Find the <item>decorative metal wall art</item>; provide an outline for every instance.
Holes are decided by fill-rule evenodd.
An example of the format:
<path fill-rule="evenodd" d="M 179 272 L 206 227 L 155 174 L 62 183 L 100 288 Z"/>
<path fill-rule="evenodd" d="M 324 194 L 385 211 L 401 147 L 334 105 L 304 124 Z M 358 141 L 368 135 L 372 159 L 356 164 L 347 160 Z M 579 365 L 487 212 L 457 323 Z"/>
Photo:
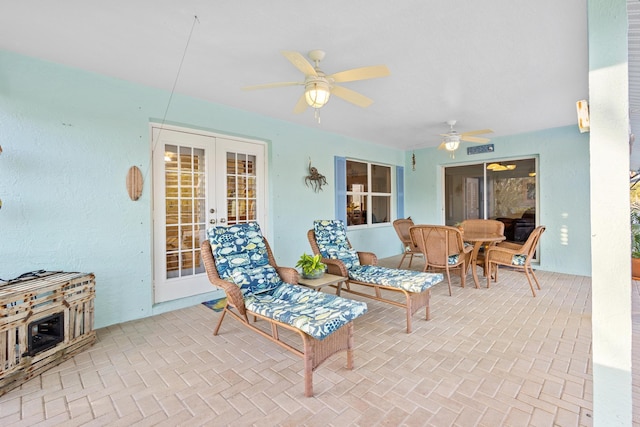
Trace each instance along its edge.
<path fill-rule="evenodd" d="M 311 187 L 315 192 L 322 191 L 322 185 L 327 185 L 326 177 L 318 172 L 317 168 L 311 166 L 311 160 L 309 160 L 308 171 L 309 171 L 309 175 L 305 177 L 305 182 L 306 186 Z"/>

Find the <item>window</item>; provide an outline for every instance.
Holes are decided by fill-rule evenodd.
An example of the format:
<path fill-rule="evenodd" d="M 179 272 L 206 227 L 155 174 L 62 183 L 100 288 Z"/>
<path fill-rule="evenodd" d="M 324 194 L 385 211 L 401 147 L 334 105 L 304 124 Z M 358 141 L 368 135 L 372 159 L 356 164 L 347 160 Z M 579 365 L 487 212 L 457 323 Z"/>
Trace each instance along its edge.
<path fill-rule="evenodd" d="M 490 162 L 445 168 L 445 225 L 454 225 L 466 219 L 497 219 L 504 223 L 506 240 L 521 243 L 525 241 L 536 226 L 538 215 L 536 208 L 538 197 L 538 190 L 536 172 L 536 158 Z"/>
<path fill-rule="evenodd" d="M 357 161 L 346 160 L 346 202 L 347 226 L 353 226 L 386 223 L 390 223 L 391 213 L 392 186 L 391 179 L 391 167 L 383 165 Z"/>

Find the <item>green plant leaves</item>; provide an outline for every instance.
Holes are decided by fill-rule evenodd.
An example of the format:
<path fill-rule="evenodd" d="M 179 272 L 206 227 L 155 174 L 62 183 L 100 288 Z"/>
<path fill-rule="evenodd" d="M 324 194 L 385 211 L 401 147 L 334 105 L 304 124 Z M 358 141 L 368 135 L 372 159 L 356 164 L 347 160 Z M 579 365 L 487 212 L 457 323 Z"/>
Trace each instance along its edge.
<path fill-rule="evenodd" d="M 320 254 L 313 256 L 303 253 L 303 254 L 298 261 L 296 267 L 302 268 L 304 274 L 310 274 L 318 270 L 324 270 L 326 266 L 325 264 L 321 262 L 321 258 Z"/>

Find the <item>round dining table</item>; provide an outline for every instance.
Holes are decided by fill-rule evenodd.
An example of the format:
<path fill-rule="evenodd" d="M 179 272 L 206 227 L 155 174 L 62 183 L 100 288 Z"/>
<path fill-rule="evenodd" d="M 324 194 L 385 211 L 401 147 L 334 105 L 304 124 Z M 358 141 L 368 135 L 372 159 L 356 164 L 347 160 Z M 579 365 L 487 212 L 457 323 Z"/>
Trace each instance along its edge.
<path fill-rule="evenodd" d="M 463 241 L 473 243 L 473 250 L 471 254 L 471 259 L 470 264 L 472 271 L 473 278 L 476 288 L 479 288 L 479 281 L 476 270 L 477 266 L 478 253 L 481 247 L 486 244 L 491 244 L 506 240 L 506 238 L 503 234 L 493 233 L 478 231 L 470 231 L 463 231 Z"/>

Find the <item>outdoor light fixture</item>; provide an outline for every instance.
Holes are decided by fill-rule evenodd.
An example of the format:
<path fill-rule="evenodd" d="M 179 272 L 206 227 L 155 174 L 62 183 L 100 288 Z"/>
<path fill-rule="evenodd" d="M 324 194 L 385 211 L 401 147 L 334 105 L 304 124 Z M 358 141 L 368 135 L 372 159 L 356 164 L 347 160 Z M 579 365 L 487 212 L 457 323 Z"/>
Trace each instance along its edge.
<path fill-rule="evenodd" d="M 578 126 L 581 133 L 588 132 L 590 128 L 589 108 L 587 100 L 580 100 L 576 102 L 576 106 L 578 119 Z"/>

